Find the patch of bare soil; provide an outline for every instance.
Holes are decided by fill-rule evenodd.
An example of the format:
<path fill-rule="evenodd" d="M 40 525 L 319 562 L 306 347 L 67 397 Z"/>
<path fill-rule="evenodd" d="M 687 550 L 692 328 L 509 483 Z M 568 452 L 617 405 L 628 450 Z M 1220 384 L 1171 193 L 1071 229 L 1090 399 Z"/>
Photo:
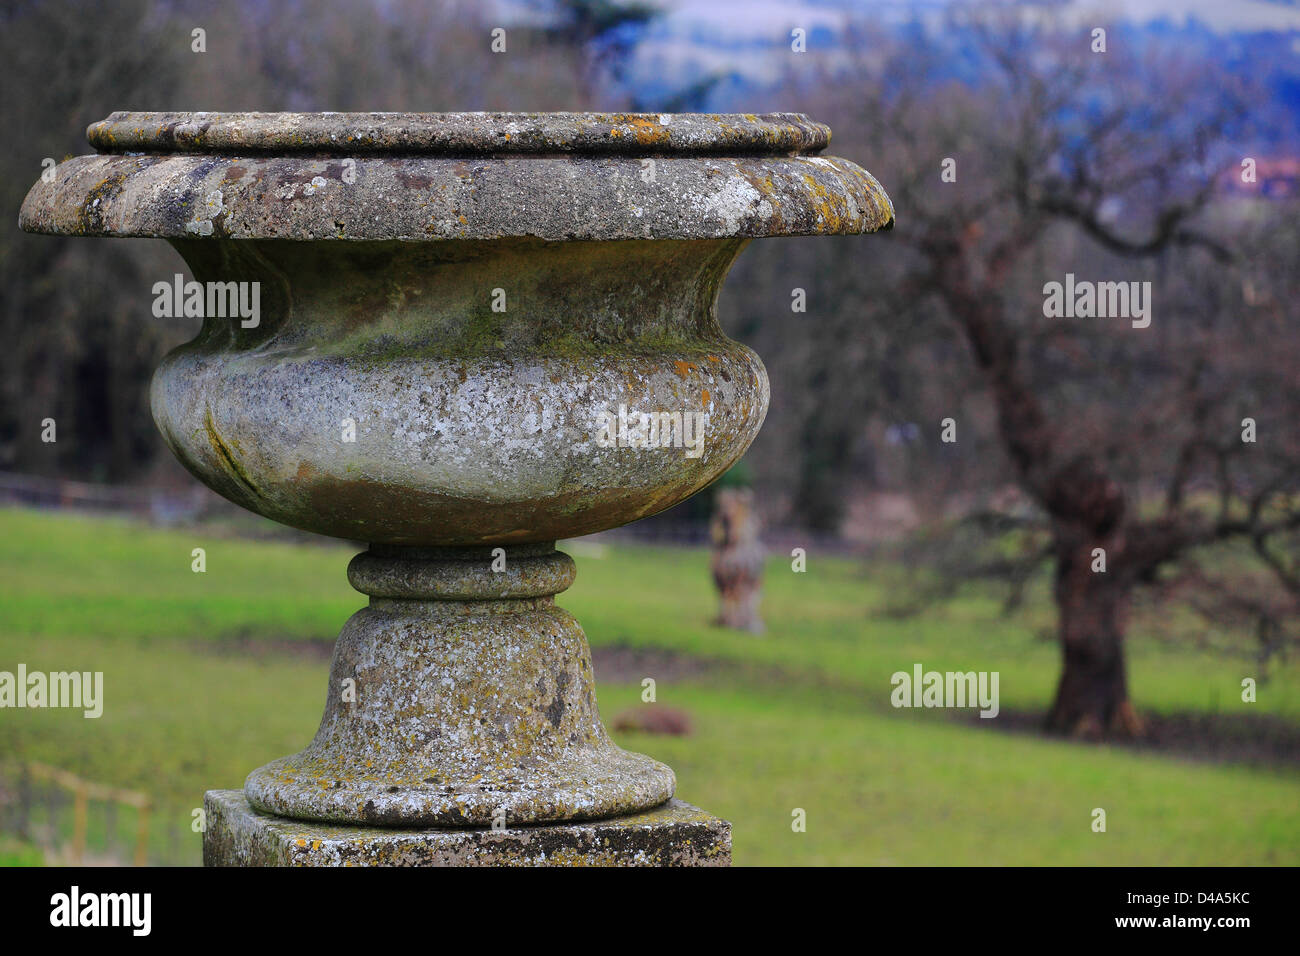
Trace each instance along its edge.
<path fill-rule="evenodd" d="M 1300 770 L 1300 725 L 1273 715 L 1206 714 L 1185 712 L 1169 714 L 1141 714 L 1145 735 L 1133 740 L 1109 740 L 1107 744 L 1137 751 L 1210 762 L 1241 763 Z M 999 730 L 1060 739 L 1044 732 L 1044 713 L 1004 710 L 993 720 L 963 714 L 968 723 Z"/>
<path fill-rule="evenodd" d="M 273 658 L 329 662 L 335 645 L 335 638 L 323 639 L 310 638 L 306 639 L 274 638 L 235 634 L 212 639 L 195 641 L 190 646 L 197 652 L 223 657 L 239 657 L 258 660 Z"/>
<path fill-rule="evenodd" d="M 653 707 L 647 707 L 642 705 L 627 709 L 614 716 L 609 723 L 610 729 L 618 733 L 634 732 L 663 735 L 688 736 L 692 733 L 692 721 L 690 715 L 684 710 L 657 704 Z"/>
<path fill-rule="evenodd" d="M 722 673 L 740 674 L 746 671 L 745 665 L 728 661 L 699 658 L 675 652 L 623 646 L 606 646 L 592 649 L 594 671 L 597 689 L 604 683 L 638 683 L 648 676 L 659 682 L 668 682 L 697 679 Z"/>

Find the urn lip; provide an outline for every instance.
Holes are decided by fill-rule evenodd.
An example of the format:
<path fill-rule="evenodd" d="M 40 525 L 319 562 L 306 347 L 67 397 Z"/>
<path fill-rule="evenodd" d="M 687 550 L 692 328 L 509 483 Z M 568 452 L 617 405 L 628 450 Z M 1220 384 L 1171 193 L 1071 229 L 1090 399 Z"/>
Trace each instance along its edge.
<path fill-rule="evenodd" d="M 66 160 L 32 186 L 20 210 L 20 227 L 29 232 L 71 236 L 424 242 L 528 237 L 546 241 L 660 240 L 863 234 L 893 227 L 894 209 L 882 186 L 865 170 L 844 158 L 818 155 L 829 140 L 830 129 L 799 114 L 393 113 L 122 113 L 90 126 L 88 136 L 100 152 Z"/>
<path fill-rule="evenodd" d="M 143 152 L 258 155 L 267 154 L 441 156 L 524 155 L 670 155 L 784 156 L 817 154 L 830 143 L 830 128 L 796 112 L 753 114 L 546 112 L 151 112 L 118 111 L 87 127 L 87 139 L 101 153 Z"/>

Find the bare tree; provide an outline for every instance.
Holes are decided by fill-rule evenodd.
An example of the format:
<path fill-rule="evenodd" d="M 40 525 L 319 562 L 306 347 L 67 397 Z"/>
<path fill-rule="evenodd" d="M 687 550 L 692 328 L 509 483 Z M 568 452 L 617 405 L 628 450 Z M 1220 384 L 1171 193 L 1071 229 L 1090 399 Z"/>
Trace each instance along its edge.
<path fill-rule="evenodd" d="M 950 51 L 932 37 L 899 44 L 860 37 L 853 122 L 880 138 L 869 164 L 885 183 L 899 211 L 894 283 L 925 306 L 903 308 L 913 319 L 932 306 L 963 338 L 995 418 L 1002 462 L 1035 506 L 1049 545 L 1031 547 L 1028 561 L 1051 556 L 1063 667 L 1047 726 L 1058 731 L 1091 736 L 1141 733 L 1127 683 L 1123 638 L 1133 591 L 1187 572 L 1197 548 L 1242 540 L 1273 581 L 1273 599 L 1235 602 L 1235 613 L 1257 613 L 1274 641 L 1295 608 L 1300 521 L 1300 393 L 1295 329 L 1284 322 L 1279 275 L 1260 274 L 1269 260 L 1247 260 L 1217 201 L 1221 171 L 1241 158 L 1228 139 L 1248 110 L 1232 81 L 1169 53 L 1144 58 L 1112 50 L 1110 60 L 1090 54 L 1086 32 L 1050 29 L 1007 18 L 961 22 L 986 67 L 977 85 L 935 79 Z M 1043 307 L 1048 284 L 1071 272 L 1128 282 L 1135 273 L 1151 284 L 1159 304 L 1154 324 L 1138 329 L 1122 318 L 1050 318 Z M 1242 298 L 1249 279 L 1272 294 Z"/>

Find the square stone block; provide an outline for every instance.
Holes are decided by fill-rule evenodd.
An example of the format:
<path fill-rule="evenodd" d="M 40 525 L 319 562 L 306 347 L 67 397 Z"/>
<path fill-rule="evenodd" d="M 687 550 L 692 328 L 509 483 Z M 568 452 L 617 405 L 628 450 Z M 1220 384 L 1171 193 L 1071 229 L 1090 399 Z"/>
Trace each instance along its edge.
<path fill-rule="evenodd" d="M 206 828 L 203 843 L 204 866 L 728 866 L 731 861 L 730 823 L 675 798 L 649 811 L 627 816 L 566 824 L 501 829 L 463 828 L 405 829 L 322 824 L 274 816 L 253 809 L 240 790 L 219 790 L 205 794 Z"/>

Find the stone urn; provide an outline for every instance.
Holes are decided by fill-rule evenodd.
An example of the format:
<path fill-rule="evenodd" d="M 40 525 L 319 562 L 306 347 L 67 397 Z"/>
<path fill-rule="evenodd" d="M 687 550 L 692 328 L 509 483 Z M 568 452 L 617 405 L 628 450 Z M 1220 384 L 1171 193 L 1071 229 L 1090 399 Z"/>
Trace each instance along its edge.
<path fill-rule="evenodd" d="M 554 598 L 574 581 L 574 564 L 554 543 L 652 516 L 706 487 L 746 451 L 766 415 L 769 384 L 757 354 L 724 336 L 714 311 L 722 281 L 747 242 L 758 237 L 864 233 L 892 226 L 893 208 L 877 181 L 850 161 L 821 155 L 830 131 L 800 114 L 738 115 L 551 113 L 115 113 L 87 130 L 97 154 L 69 159 L 31 189 L 20 212 L 24 230 L 66 236 L 166 238 L 194 275 L 176 297 L 205 316 L 199 336 L 165 357 L 152 380 L 152 413 L 170 449 L 197 478 L 226 498 L 276 522 L 369 545 L 350 562 L 348 581 L 370 601 L 345 624 L 333 656 L 322 724 L 307 748 L 251 772 L 242 791 L 209 792 L 205 863 L 726 863 L 731 855 L 728 824 L 674 799 L 675 777 L 666 765 L 615 746 L 598 717 L 588 640 Z"/>

